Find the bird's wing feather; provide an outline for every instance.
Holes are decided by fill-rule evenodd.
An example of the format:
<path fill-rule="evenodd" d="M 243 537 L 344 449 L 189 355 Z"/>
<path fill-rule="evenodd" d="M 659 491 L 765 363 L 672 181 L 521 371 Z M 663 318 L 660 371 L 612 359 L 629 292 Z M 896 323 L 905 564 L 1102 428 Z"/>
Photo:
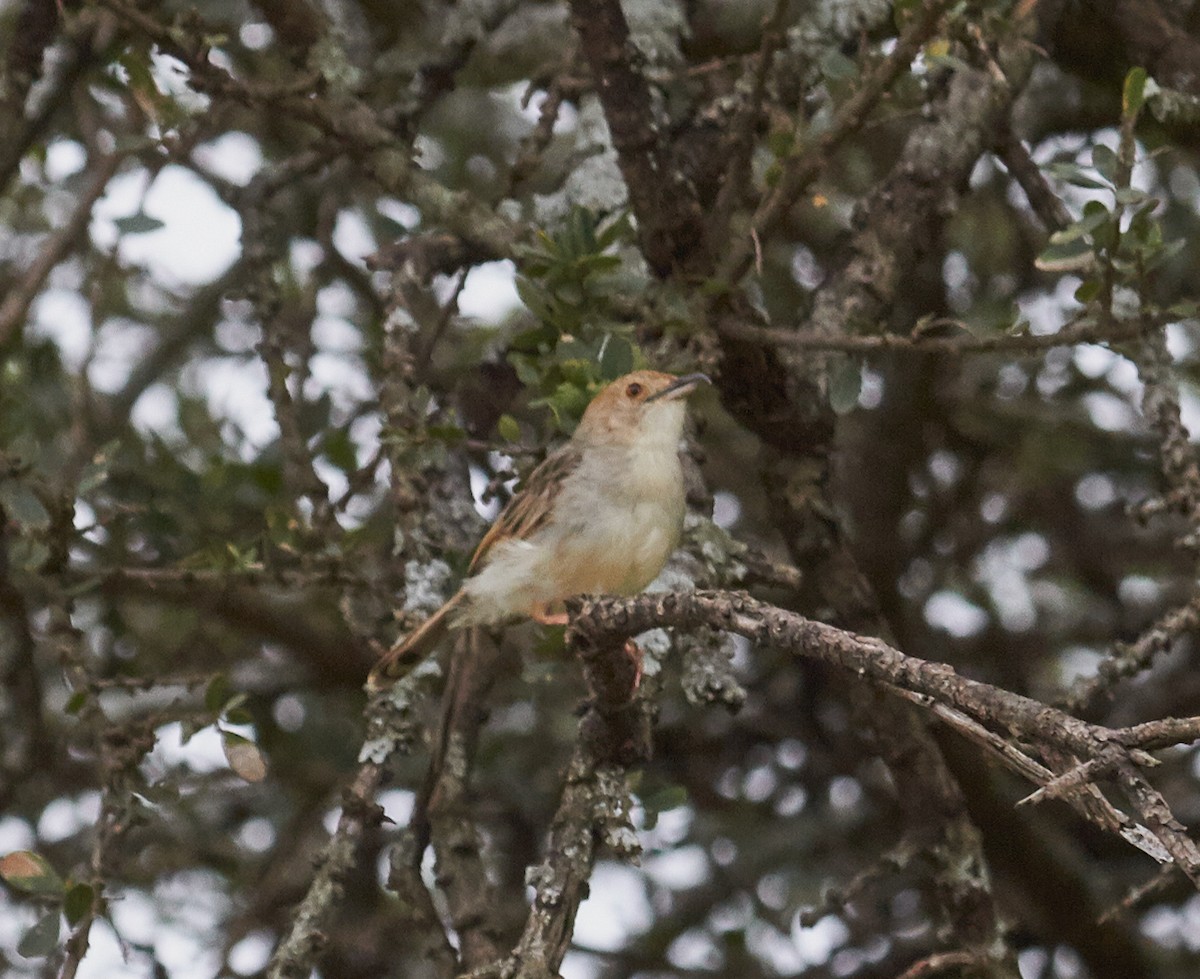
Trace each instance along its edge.
<path fill-rule="evenodd" d="M 510 538 L 521 540 L 528 539 L 548 522 L 554 502 L 568 476 L 578 467 L 582 457 L 579 447 L 569 442 L 551 454 L 531 473 L 522 489 L 512 497 L 478 545 L 468 568 L 468 574 L 472 574 L 484 564 L 491 548 L 497 541 Z"/>

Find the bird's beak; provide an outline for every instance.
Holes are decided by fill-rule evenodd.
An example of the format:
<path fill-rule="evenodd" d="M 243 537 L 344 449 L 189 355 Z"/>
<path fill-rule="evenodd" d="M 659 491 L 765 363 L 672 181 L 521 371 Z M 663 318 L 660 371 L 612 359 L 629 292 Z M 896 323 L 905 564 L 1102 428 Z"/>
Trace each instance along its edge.
<path fill-rule="evenodd" d="M 647 398 L 646 402 L 662 399 L 673 399 L 688 396 L 700 383 L 711 383 L 710 377 L 702 373 L 694 373 L 679 377 L 666 387 Z"/>

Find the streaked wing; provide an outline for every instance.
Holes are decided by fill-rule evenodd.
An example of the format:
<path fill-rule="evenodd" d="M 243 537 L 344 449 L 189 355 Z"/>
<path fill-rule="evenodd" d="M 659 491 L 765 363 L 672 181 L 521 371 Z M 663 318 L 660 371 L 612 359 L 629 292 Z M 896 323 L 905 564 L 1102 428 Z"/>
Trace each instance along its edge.
<path fill-rule="evenodd" d="M 504 538 L 527 539 L 547 523 L 555 500 L 565 480 L 579 465 L 581 454 L 578 446 L 568 443 L 549 455 L 530 475 L 521 491 L 511 498 L 477 547 L 468 569 L 469 575 L 480 567 L 493 544 Z"/>

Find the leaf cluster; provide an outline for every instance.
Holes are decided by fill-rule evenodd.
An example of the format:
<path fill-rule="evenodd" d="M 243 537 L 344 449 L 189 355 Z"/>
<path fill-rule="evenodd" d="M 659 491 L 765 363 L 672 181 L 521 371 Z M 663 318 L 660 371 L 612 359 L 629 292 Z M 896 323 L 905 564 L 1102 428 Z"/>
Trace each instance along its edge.
<path fill-rule="evenodd" d="M 574 208 L 563 225 L 553 232 L 539 231 L 536 244 L 524 248 L 520 254 L 522 274 L 517 279 L 518 294 L 539 323 L 512 338 L 508 358 L 522 383 L 535 394 L 530 406 L 548 408 L 558 432 L 571 432 L 597 387 L 645 363 L 630 323 L 621 320 L 614 304 L 615 295 L 628 281 L 620 273 L 625 261 L 618 251 L 631 238 L 632 230 L 627 213 L 604 219 L 586 208 Z M 510 415 L 501 420 L 501 434 L 510 439 L 517 433 Z"/>

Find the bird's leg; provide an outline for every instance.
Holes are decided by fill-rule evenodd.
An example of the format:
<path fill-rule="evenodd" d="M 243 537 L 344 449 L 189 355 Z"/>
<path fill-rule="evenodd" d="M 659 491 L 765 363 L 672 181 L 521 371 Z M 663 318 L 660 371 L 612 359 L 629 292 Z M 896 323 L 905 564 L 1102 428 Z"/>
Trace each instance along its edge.
<path fill-rule="evenodd" d="M 565 612 L 551 613 L 545 608 L 541 608 L 531 613 L 531 617 L 540 624 L 551 626 L 565 626 L 569 624 L 569 615 Z"/>
<path fill-rule="evenodd" d="M 638 688 L 643 675 L 643 651 L 631 637 L 624 644 L 623 651 L 629 658 L 632 664 L 634 672 L 633 680 L 630 690 L 631 696 Z M 540 624 L 548 626 L 565 626 L 569 624 L 569 617 L 566 612 L 552 613 L 545 607 L 530 611 L 530 617 Z"/>
<path fill-rule="evenodd" d="M 630 658 L 634 671 L 634 677 L 631 689 L 631 693 L 637 690 L 643 675 L 643 651 L 632 638 L 626 640 L 622 651 Z M 531 618 L 540 624 L 550 626 L 565 626 L 569 624 L 569 617 L 566 612 L 554 613 L 549 612 L 547 608 L 543 607 L 530 612 Z"/>
<path fill-rule="evenodd" d="M 634 669 L 634 677 L 632 685 L 631 693 L 635 693 L 638 689 L 643 675 L 643 669 L 644 655 L 640 646 L 631 638 L 626 640 L 623 651 L 631 659 Z"/>

